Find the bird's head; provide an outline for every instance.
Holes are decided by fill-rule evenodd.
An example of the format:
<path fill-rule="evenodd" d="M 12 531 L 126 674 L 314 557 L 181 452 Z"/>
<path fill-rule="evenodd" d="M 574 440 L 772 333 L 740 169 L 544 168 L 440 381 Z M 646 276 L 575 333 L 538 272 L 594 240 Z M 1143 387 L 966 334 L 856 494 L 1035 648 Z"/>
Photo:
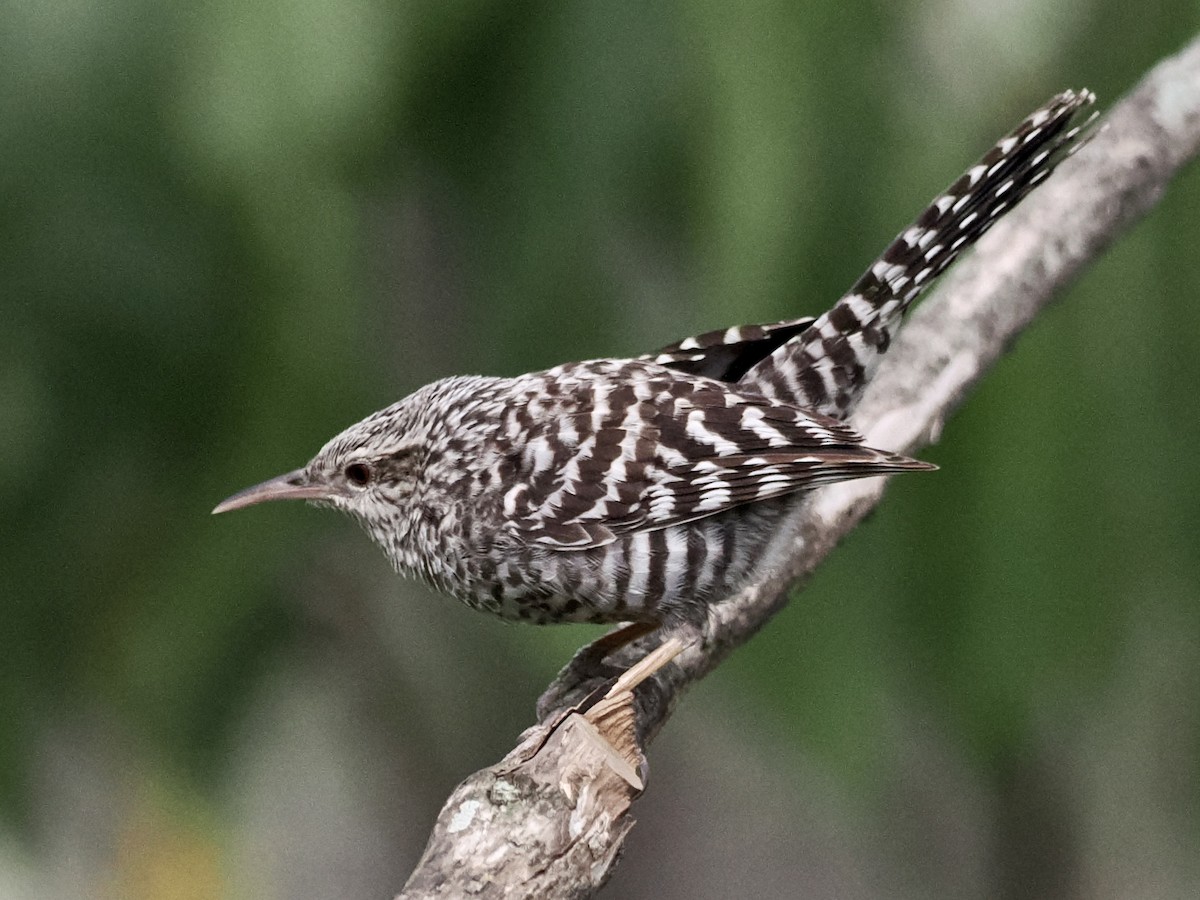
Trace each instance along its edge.
<path fill-rule="evenodd" d="M 416 468 L 420 463 L 418 435 L 413 434 L 405 400 L 363 419 L 329 441 L 305 466 L 242 490 L 218 504 L 212 513 L 221 513 L 269 501 L 293 499 L 307 500 L 341 509 L 357 517 L 372 531 L 371 525 L 394 520 L 406 506 L 414 488 Z"/>

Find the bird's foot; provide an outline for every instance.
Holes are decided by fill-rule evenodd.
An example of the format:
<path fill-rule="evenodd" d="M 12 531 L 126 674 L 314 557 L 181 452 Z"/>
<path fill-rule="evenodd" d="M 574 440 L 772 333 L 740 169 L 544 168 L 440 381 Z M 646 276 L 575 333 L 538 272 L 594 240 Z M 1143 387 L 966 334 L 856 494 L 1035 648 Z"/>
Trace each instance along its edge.
<path fill-rule="evenodd" d="M 611 664 L 605 661 L 609 655 L 658 629 L 655 623 L 636 622 L 622 626 L 579 649 L 537 701 L 537 715 L 539 722 L 543 722 L 565 709 L 583 703 L 591 694 L 622 674 L 626 667 Z"/>

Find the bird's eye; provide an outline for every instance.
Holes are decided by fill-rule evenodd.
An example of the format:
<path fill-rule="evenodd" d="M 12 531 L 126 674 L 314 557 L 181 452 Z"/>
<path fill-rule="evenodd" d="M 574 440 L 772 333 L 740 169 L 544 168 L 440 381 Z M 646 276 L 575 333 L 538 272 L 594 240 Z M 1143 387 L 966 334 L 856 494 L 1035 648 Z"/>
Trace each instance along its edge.
<path fill-rule="evenodd" d="M 359 462 L 347 465 L 344 471 L 345 477 L 351 484 L 361 488 L 365 487 L 371 482 L 372 476 L 372 472 L 369 466 L 364 463 Z"/>

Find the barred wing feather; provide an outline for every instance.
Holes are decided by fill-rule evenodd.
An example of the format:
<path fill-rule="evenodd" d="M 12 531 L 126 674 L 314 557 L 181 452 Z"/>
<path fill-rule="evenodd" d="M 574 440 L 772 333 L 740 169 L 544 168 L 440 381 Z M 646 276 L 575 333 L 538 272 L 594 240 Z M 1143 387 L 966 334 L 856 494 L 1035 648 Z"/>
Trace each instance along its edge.
<path fill-rule="evenodd" d="M 928 464 L 863 446 L 861 436 L 843 422 L 730 388 L 716 381 L 676 376 L 630 361 L 620 393 L 604 393 L 600 421 L 593 419 L 593 409 L 580 407 L 573 412 L 574 426 L 566 430 L 577 439 L 568 442 L 552 421 L 532 435 L 525 451 L 525 477 L 505 494 L 505 512 L 524 542 L 552 549 L 573 550 L 601 546 L 633 531 L 661 529 L 725 512 L 743 504 L 778 497 L 835 481 L 931 468 Z"/>

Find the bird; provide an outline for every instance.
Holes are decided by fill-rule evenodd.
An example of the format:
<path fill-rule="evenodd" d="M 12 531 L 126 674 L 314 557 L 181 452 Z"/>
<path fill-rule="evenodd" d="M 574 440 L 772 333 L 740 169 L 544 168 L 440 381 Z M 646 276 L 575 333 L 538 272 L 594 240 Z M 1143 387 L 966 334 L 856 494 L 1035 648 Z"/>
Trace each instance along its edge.
<path fill-rule="evenodd" d="M 455 376 L 431 383 L 340 432 L 303 467 L 235 493 L 212 510 L 217 514 L 269 501 L 299 498 L 354 516 L 401 574 L 412 575 L 477 609 L 508 619 L 542 624 L 568 622 L 625 623 L 644 629 L 697 621 L 747 580 L 782 516 L 811 489 L 835 482 L 937 468 L 928 463 L 871 446 L 846 422 L 911 304 L 946 267 L 1042 181 L 1089 133 L 1078 115 L 1096 99 L 1086 90 L 1061 92 L 1031 114 L 925 208 L 824 315 L 705 332 L 639 357 L 575 362 L 515 377 Z"/>

